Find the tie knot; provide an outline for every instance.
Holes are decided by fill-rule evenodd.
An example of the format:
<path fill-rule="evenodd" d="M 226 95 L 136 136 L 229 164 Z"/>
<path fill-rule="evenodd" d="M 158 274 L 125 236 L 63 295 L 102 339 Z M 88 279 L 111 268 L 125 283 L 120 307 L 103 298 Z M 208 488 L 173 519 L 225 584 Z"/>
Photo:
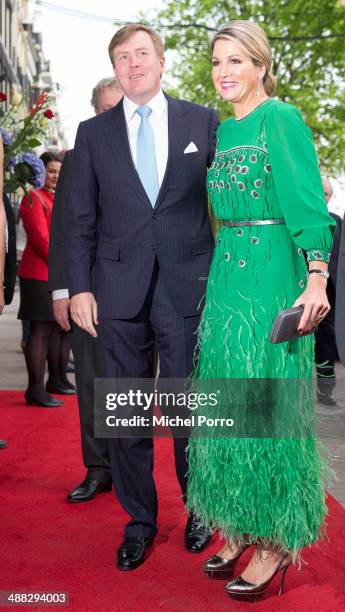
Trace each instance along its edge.
<path fill-rule="evenodd" d="M 146 118 L 151 114 L 152 110 L 149 106 L 145 105 L 140 107 L 139 106 L 136 110 L 136 114 L 137 112 L 143 119 L 143 117 Z"/>

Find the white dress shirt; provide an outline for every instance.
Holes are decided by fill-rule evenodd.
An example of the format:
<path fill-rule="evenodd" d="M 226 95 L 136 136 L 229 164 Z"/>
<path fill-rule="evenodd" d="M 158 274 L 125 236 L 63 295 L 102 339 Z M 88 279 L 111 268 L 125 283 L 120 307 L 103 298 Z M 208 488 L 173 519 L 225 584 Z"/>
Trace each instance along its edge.
<path fill-rule="evenodd" d="M 52 297 L 53 301 L 60 299 L 67 298 L 69 298 L 69 292 L 67 288 L 65 289 L 53 290 L 52 293 Z"/>
<path fill-rule="evenodd" d="M 156 96 L 146 104 L 153 110 L 149 116 L 149 121 L 153 130 L 155 145 L 157 170 L 159 186 L 162 184 L 167 165 L 168 153 L 168 103 L 161 89 Z M 139 114 L 135 112 L 139 106 L 124 95 L 123 101 L 123 105 L 131 154 L 135 168 L 137 166 L 137 135 L 141 120 Z M 60 289 L 52 291 L 52 298 L 55 300 L 69 297 L 68 289 Z"/>
<path fill-rule="evenodd" d="M 148 118 L 153 131 L 154 137 L 158 178 L 159 186 L 162 184 L 166 168 L 168 156 L 168 103 L 161 89 L 157 95 L 146 104 L 152 111 Z M 136 111 L 139 105 L 130 100 L 127 96 L 123 97 L 123 105 L 127 128 L 128 136 L 132 157 L 135 167 L 137 167 L 137 135 L 141 120 L 140 116 Z"/>

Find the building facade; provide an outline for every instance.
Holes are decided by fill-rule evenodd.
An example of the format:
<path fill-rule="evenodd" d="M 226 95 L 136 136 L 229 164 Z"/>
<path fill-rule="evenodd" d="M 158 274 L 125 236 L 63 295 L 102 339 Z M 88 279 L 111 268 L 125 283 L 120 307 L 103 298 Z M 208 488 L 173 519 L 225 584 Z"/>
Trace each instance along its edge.
<path fill-rule="evenodd" d="M 15 49 L 16 41 L 16 14 L 17 10 L 15 0 L 0 0 L 0 67 L 1 71 L 0 78 L 1 79 L 0 83 L 1 91 L 9 97 L 11 86 L 20 84 L 17 73 L 17 54 Z"/>
<path fill-rule="evenodd" d="M 42 45 L 42 34 L 35 30 L 28 0 L 0 0 L 0 90 L 7 95 L 8 100 L 10 99 L 11 89 L 15 88 L 23 93 L 28 108 L 34 103 L 39 94 L 43 91 L 48 91 L 56 107 L 58 95 L 58 86 L 53 81 L 50 71 L 50 65 L 44 56 Z M 56 150 L 65 148 L 65 144 L 63 132 L 59 119 L 58 113 L 56 111 L 56 119 L 52 124 L 43 148 L 52 148 Z"/>

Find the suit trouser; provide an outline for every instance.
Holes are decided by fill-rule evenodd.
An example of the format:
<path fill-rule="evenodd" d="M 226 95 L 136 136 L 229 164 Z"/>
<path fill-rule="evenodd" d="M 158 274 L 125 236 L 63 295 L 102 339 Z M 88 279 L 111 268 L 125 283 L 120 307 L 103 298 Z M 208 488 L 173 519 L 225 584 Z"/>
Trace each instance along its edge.
<path fill-rule="evenodd" d="M 155 347 L 159 354 L 160 378 L 186 378 L 192 369 L 194 352 L 197 337 L 196 332 L 199 321 L 199 316 L 184 318 L 176 312 L 168 294 L 156 262 L 149 290 L 142 308 L 137 316 L 129 320 L 101 319 L 99 323 L 100 334 L 105 353 L 106 378 L 154 378 L 154 359 Z M 154 450 L 152 438 L 109 438 L 109 451 L 114 485 L 117 497 L 123 508 L 132 517 L 125 529 L 125 537 L 155 536 L 157 530 L 157 515 L 158 509 L 157 494 L 153 476 L 153 454 Z M 187 471 L 186 448 L 188 439 L 174 437 L 175 469 L 182 493 L 185 494 L 187 482 L 186 477 Z"/>
<path fill-rule="evenodd" d="M 315 332 L 315 359 L 317 374 L 317 382 L 318 390 L 322 393 L 331 394 L 334 388 L 336 383 L 334 366 L 337 355 L 335 333 L 335 323 L 334 308 L 332 308 L 328 315 L 321 322 Z"/>
<path fill-rule="evenodd" d="M 104 362 L 103 353 L 99 339 L 92 338 L 89 334 L 76 325 L 72 323 L 72 330 L 70 334 L 70 341 L 75 363 L 75 373 L 78 398 L 83 462 L 88 472 L 89 476 L 102 482 L 109 482 L 111 475 L 107 439 L 94 438 L 94 378 L 100 378 L 104 376 Z"/>

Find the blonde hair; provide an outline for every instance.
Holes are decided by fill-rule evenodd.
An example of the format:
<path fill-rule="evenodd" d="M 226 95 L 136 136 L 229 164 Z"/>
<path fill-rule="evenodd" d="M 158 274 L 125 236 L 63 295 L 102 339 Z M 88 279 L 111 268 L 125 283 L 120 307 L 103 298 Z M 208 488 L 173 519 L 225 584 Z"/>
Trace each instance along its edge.
<path fill-rule="evenodd" d="M 266 72 L 263 78 L 263 85 L 265 92 L 268 96 L 272 96 L 276 88 L 277 80 L 271 71 L 272 67 L 272 51 L 265 33 L 261 27 L 251 21 L 245 20 L 234 20 L 222 27 L 213 38 L 211 42 L 211 51 L 213 51 L 216 41 L 222 39 L 229 40 L 233 40 L 241 44 L 245 51 L 250 57 L 255 65 L 265 65 Z"/>
<path fill-rule="evenodd" d="M 113 53 L 114 49 L 120 44 L 124 43 L 130 38 L 137 32 L 142 31 L 147 33 L 151 38 L 156 51 L 160 59 L 164 56 L 164 46 L 162 40 L 158 34 L 154 30 L 148 26 L 141 24 L 129 24 L 119 29 L 115 34 L 111 40 L 108 47 L 108 51 L 111 62 L 114 64 Z"/>

